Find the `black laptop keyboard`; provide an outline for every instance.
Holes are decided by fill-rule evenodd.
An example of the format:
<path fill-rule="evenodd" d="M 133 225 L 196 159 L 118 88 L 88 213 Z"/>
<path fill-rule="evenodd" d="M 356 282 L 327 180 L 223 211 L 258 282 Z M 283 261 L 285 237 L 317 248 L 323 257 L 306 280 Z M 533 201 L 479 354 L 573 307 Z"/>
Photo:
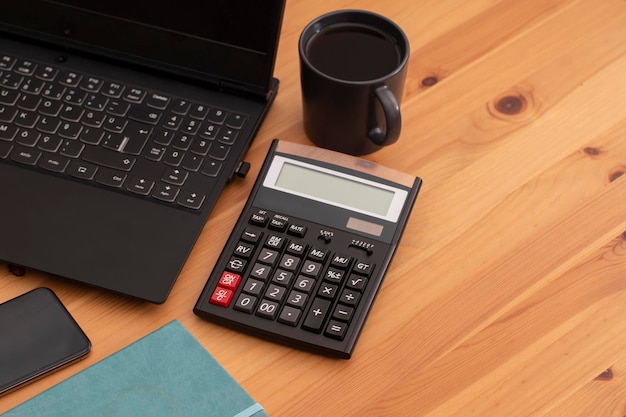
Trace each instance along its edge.
<path fill-rule="evenodd" d="M 138 87 L 5 55 L 0 54 L 0 159 L 42 170 L 52 174 L 65 176 L 192 210 L 200 210 L 212 183 L 223 171 L 230 151 L 246 121 L 246 116 L 214 107 L 205 103 L 194 102 Z"/>

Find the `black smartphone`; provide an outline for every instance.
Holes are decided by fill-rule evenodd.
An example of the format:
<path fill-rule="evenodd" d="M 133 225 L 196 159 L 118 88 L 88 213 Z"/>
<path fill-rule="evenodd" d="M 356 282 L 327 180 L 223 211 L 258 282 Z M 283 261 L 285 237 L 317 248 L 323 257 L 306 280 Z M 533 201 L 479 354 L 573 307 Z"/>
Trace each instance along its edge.
<path fill-rule="evenodd" d="M 91 342 L 52 290 L 42 287 L 0 304 L 0 395 L 20 386 L 85 356 L 91 349 Z"/>

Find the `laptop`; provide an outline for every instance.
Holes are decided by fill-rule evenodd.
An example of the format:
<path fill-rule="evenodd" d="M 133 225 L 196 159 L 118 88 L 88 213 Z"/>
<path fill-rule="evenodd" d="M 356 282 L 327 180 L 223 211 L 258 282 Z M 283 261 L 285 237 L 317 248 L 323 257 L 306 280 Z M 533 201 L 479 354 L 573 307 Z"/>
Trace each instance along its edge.
<path fill-rule="evenodd" d="M 154 303 L 164 303 L 224 187 L 233 176 L 246 174 L 243 159 L 276 94 L 279 84 L 273 72 L 285 0 L 165 0 L 161 1 L 133 0 L 7 0 L 0 2 L 0 261 L 44 272 Z"/>

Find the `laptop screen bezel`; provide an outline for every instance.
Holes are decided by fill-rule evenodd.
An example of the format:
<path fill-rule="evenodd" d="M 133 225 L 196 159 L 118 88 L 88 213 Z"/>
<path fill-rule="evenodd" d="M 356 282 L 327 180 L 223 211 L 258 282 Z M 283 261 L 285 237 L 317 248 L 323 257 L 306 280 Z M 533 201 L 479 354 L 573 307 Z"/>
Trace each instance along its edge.
<path fill-rule="evenodd" d="M 147 24 L 111 15 L 106 15 L 84 7 L 78 8 L 55 0 L 9 0 L 0 3 L 0 30 L 50 43 L 78 52 L 83 52 L 131 63 L 212 84 L 226 84 L 253 94 L 267 95 L 271 88 L 276 55 L 285 4 L 285 0 L 226 0 L 241 3 L 241 7 L 263 8 L 264 22 L 254 22 L 258 31 L 249 35 L 262 38 L 261 45 L 253 49 L 223 39 L 217 40 Z M 213 19 L 231 19 L 233 16 L 219 16 L 219 10 L 212 9 Z M 211 7 L 211 1 L 198 2 L 198 7 Z M 200 10 L 180 10 L 181 14 L 200 13 Z M 152 7 L 159 7 L 160 2 L 151 2 Z M 171 9 L 165 11 L 173 16 L 176 11 Z M 242 27 L 246 28 L 246 22 L 241 22 Z"/>

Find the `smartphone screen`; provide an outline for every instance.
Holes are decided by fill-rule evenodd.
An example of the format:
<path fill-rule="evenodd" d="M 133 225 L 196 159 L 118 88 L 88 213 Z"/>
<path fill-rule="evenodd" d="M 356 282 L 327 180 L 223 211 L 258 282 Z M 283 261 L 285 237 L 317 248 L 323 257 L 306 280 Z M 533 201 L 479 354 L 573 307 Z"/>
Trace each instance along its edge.
<path fill-rule="evenodd" d="M 55 294 L 49 288 L 39 288 L 0 304 L 0 395 L 85 356 L 91 349 L 90 341 Z"/>

